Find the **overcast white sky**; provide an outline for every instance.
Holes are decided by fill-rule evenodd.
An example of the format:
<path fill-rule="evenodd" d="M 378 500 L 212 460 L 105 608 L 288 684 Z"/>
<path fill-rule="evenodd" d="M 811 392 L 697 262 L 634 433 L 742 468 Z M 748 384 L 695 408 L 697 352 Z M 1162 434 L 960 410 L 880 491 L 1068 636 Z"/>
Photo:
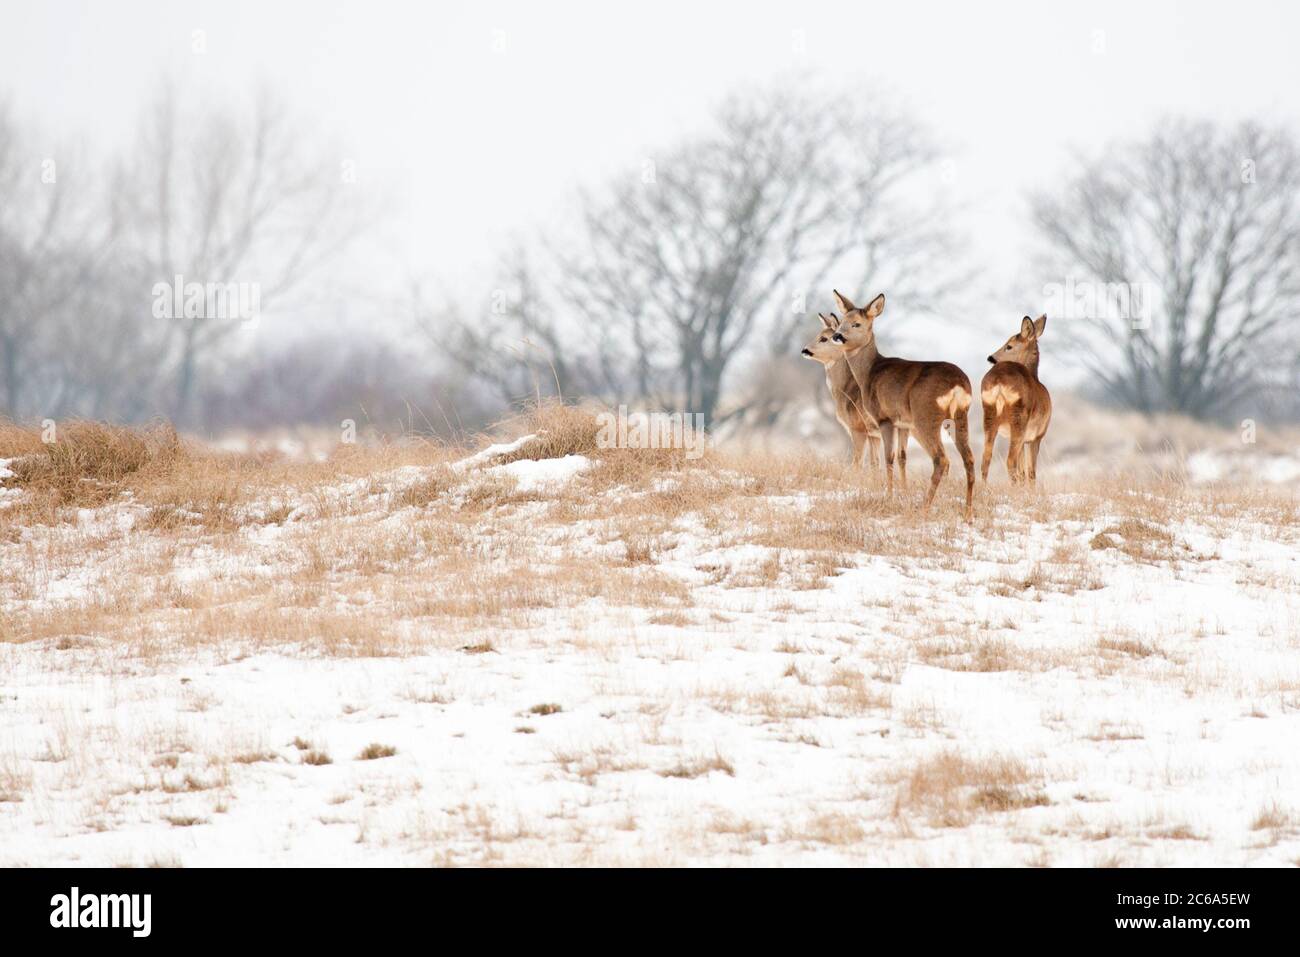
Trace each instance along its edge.
<path fill-rule="evenodd" d="M 994 296 L 1012 290 L 1026 246 L 1024 191 L 1057 178 L 1077 153 L 1143 130 L 1162 113 L 1179 112 L 1224 119 L 1252 116 L 1300 128 L 1300 4 L 1281 2 L 984 2 L 601 3 L 591 2 L 406 3 L 245 0 L 122 2 L 0 0 L 0 86 L 24 116 L 39 119 L 56 138 L 74 135 L 96 145 L 124 142 L 160 79 L 167 77 L 202 96 L 242 97 L 263 80 L 337 137 L 345 154 L 357 161 L 362 185 L 398 199 L 384 233 L 392 276 L 438 276 L 454 289 L 481 282 L 494 251 L 511 235 L 531 233 L 564 208 L 576 189 L 628 169 L 704 120 L 713 101 L 741 85 L 810 77 L 872 91 L 883 83 L 903 96 L 955 154 L 955 193 L 969 208 L 962 225 L 978 238 L 971 256 Z M 195 29 L 206 31 L 207 54 L 191 51 Z M 1032 304 L 1004 303 L 1011 323 Z M 795 30 L 807 39 L 798 53 Z"/>

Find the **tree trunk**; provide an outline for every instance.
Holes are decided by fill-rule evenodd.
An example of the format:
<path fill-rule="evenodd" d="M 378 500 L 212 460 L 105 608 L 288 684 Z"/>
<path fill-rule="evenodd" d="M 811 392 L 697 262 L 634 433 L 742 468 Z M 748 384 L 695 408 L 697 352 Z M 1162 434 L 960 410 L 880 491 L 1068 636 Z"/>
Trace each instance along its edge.
<path fill-rule="evenodd" d="M 178 373 L 176 405 L 174 418 L 177 423 L 189 424 L 189 416 L 193 393 L 196 372 L 194 335 L 192 331 L 187 331 L 183 340 L 182 353 Z"/>
<path fill-rule="evenodd" d="M 0 346 L 4 352 L 5 388 L 5 405 L 3 411 L 8 417 L 16 421 L 18 417 L 18 405 L 20 390 L 18 367 L 18 347 L 11 337 L 6 337 L 0 341 Z"/>

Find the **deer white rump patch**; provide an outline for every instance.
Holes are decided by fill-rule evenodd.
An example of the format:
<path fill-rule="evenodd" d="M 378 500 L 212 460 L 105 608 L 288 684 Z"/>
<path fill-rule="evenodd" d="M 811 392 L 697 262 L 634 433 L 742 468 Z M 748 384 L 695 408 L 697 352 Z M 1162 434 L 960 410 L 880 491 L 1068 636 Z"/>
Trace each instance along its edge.
<path fill-rule="evenodd" d="M 1013 404 L 1019 401 L 1020 395 L 1005 385 L 999 383 L 981 393 L 982 402 L 986 406 L 994 405 L 996 414 L 1001 415 L 1007 405 Z"/>
<path fill-rule="evenodd" d="M 970 407 L 972 400 L 968 391 L 960 386 L 954 386 L 947 392 L 937 397 L 936 402 L 940 410 L 950 417 L 965 411 Z"/>

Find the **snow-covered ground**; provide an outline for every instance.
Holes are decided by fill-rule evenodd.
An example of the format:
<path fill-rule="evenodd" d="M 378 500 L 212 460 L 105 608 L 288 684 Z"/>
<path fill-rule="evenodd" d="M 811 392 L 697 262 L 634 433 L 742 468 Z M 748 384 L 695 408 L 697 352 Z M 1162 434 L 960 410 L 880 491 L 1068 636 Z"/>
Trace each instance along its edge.
<path fill-rule="evenodd" d="M 284 506 L 287 517 L 220 532 L 150 528 L 147 507 L 127 501 L 83 512 L 75 523 L 25 528 L 0 548 L 0 865 L 855 864 L 886 865 L 1289 865 L 1300 861 L 1300 534 L 1294 517 L 1225 507 L 1221 496 L 1187 497 L 1143 520 L 1099 495 L 1048 483 L 1029 509 L 1005 491 L 982 488 L 977 524 L 958 523 L 951 477 L 933 519 L 873 513 L 879 493 L 804 492 L 718 468 L 697 479 L 671 474 L 632 487 L 610 485 L 584 456 L 493 466 L 481 455 L 417 496 L 429 473 L 414 466 L 331 486 Z"/>

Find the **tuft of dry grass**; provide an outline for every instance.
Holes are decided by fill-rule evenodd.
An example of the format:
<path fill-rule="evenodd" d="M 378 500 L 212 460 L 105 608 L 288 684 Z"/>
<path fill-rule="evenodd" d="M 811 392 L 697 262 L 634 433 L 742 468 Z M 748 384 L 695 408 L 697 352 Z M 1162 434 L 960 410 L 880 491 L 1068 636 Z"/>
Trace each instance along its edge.
<path fill-rule="evenodd" d="M 458 478 L 449 467 L 440 465 L 431 467 L 429 476 L 401 490 L 396 497 L 396 502 L 399 506 L 421 508 L 428 506 L 456 486 Z"/>
<path fill-rule="evenodd" d="M 1275 830 L 1290 827 L 1296 820 L 1292 813 L 1274 802 L 1260 810 L 1250 824 L 1251 830 Z"/>
<path fill-rule="evenodd" d="M 236 753 L 232 758 L 235 763 L 242 764 L 250 764 L 268 762 L 274 762 L 279 760 L 279 756 L 275 752 L 259 750 Z"/>
<path fill-rule="evenodd" d="M 621 448 L 602 448 L 600 442 L 601 423 L 597 413 L 610 411 L 594 404 L 570 405 L 551 399 L 530 403 L 520 412 L 499 422 L 492 431 L 514 439 L 529 435 L 536 436 L 519 448 L 494 458 L 492 464 L 505 464 L 519 460 L 560 458 L 569 455 L 582 455 L 596 460 L 596 466 L 586 478 L 595 487 L 641 486 L 652 476 L 679 471 L 693 463 L 697 467 L 712 459 L 708 453 L 695 460 L 688 460 L 684 448 L 643 449 Z"/>
<path fill-rule="evenodd" d="M 591 408 L 568 405 L 553 399 L 528 404 L 521 412 L 498 423 L 496 429 L 514 438 L 531 434 L 537 436 L 512 452 L 506 453 L 493 460 L 493 464 L 506 464 L 518 460 L 559 458 L 571 454 L 589 455 L 598 452 L 597 440 L 600 427 Z"/>
<path fill-rule="evenodd" d="M 731 777 L 735 777 L 735 769 L 731 762 L 716 752 L 713 756 L 690 759 L 682 761 L 672 767 L 658 772 L 663 777 L 685 779 L 694 779 L 716 771 Z"/>
<path fill-rule="evenodd" d="M 397 753 L 397 749 L 391 746 L 371 742 L 357 756 L 357 760 L 374 760 L 393 756 Z"/>
<path fill-rule="evenodd" d="M 1162 654 L 1158 649 L 1137 639 L 1104 637 L 1098 640 L 1097 646 L 1103 653 L 1107 651 L 1140 659 Z"/>
<path fill-rule="evenodd" d="M 1035 779 L 1023 762 L 1012 757 L 996 756 L 975 759 L 950 750 L 919 762 L 901 780 L 896 794 L 893 811 L 895 818 L 906 818 L 912 815 L 924 816 L 933 827 L 963 827 L 979 812 L 1003 812 L 1050 804 L 1047 795 L 1031 786 Z"/>
<path fill-rule="evenodd" d="M 16 803 L 23 800 L 23 795 L 32 787 L 33 777 L 31 771 L 20 767 L 16 762 L 6 760 L 5 764 L 0 764 L 0 803 Z"/>
<path fill-rule="evenodd" d="M 131 428 L 81 420 L 73 420 L 57 426 L 55 441 L 44 443 L 33 429 L 25 441 L 20 433 L 27 431 L 11 425 L 5 426 L 0 441 L 7 450 L 28 450 L 9 463 L 15 483 L 22 488 L 51 497 L 57 505 L 88 507 L 100 504 L 117 494 L 128 477 L 143 472 L 164 472 L 189 454 L 171 424 L 160 423 L 144 428 Z"/>
<path fill-rule="evenodd" d="M 186 815 L 170 815 L 163 818 L 174 827 L 190 827 L 209 823 L 207 819 L 196 816 Z"/>
<path fill-rule="evenodd" d="M 0 417 L 0 458 L 11 459 L 19 458 L 40 453 L 43 447 L 40 434 L 37 430 L 21 426 L 4 417 Z"/>
<path fill-rule="evenodd" d="M 1175 538 L 1168 530 L 1149 521 L 1131 517 L 1111 525 L 1094 535 L 1089 546 L 1094 550 L 1115 549 L 1139 562 L 1154 562 L 1174 558 Z"/>

